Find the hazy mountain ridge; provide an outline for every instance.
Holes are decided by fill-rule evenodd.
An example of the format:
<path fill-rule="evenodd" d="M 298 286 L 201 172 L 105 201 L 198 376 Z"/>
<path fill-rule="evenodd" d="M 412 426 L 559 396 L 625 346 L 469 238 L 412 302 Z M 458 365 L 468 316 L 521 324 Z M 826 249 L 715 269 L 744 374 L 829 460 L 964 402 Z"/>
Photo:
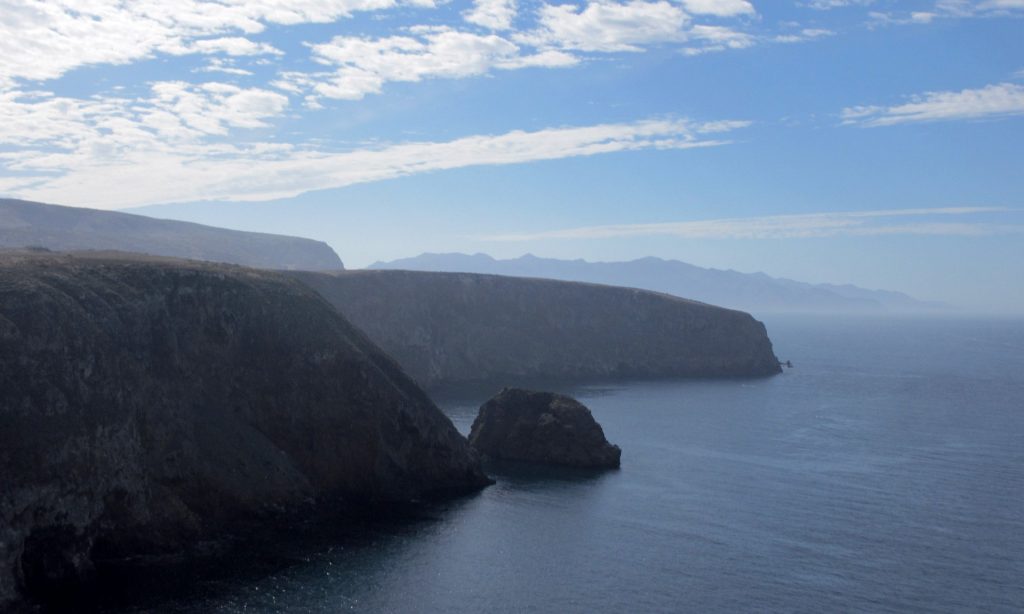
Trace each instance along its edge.
<path fill-rule="evenodd" d="M 928 312 L 946 309 L 945 305 L 917 300 L 901 292 L 870 290 L 850 285 L 813 284 L 769 276 L 763 273 L 742 273 L 731 270 L 709 269 L 678 261 L 649 257 L 623 262 L 595 262 L 541 258 L 528 254 L 516 259 L 499 260 L 482 253 L 471 255 L 456 253 L 426 253 L 415 257 L 385 262 L 375 262 L 367 268 L 480 273 L 589 282 L 650 290 L 730 308 L 756 312 L 839 312 L 872 313 Z"/>
<path fill-rule="evenodd" d="M 344 268 L 341 260 L 331 247 L 325 243 L 305 238 L 231 230 L 188 222 L 152 218 L 141 215 L 47 204 L 11 199 L 0 199 L 0 248 L 43 247 L 55 251 L 112 250 L 235 264 L 270 269 L 337 270 Z"/>

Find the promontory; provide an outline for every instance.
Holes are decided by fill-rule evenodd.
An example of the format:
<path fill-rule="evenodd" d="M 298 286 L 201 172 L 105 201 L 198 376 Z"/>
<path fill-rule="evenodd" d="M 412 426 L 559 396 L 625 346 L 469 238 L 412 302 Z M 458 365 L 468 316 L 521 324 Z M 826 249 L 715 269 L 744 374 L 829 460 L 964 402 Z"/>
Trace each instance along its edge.
<path fill-rule="evenodd" d="M 215 537 L 238 520 L 280 516 L 294 510 L 409 500 L 434 492 L 465 492 L 489 483 L 465 439 L 402 369 L 310 288 L 279 274 L 230 266 L 124 256 L 7 253 L 0 256 L 0 607 L 17 595 L 52 596 L 88 580 L 96 559 L 178 551 L 197 540 Z"/>
<path fill-rule="evenodd" d="M 781 372 L 763 324 L 746 313 L 650 291 L 594 284 L 480 274 L 371 270 L 328 273 L 288 272 L 316 290 L 401 364 L 407 373 L 427 388 L 476 381 L 499 382 L 503 385 L 529 384 L 533 379 L 576 380 L 604 380 L 612 378 L 763 376 Z"/>

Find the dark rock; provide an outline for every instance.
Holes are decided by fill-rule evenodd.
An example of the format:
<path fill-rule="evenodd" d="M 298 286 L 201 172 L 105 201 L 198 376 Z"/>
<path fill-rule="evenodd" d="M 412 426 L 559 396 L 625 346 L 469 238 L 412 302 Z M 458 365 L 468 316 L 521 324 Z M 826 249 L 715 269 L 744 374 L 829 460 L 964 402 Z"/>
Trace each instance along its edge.
<path fill-rule="evenodd" d="M 602 428 L 594 419 L 589 409 L 571 397 L 553 393 L 507 388 L 482 405 L 472 427 L 469 440 L 472 447 L 487 457 L 500 460 L 512 460 L 587 468 L 617 468 L 620 464 L 621 449 L 607 441 Z"/>
<path fill-rule="evenodd" d="M 606 380 L 620 378 L 765 376 L 782 372 L 763 324 L 748 314 L 650 291 L 572 282 L 473 274 L 399 271 L 351 271 L 332 274 L 289 272 L 315 289 L 402 365 L 413 378 L 427 388 L 478 381 L 528 385 L 539 379 L 565 380 Z"/>
<path fill-rule="evenodd" d="M 52 597 L 89 579 L 96 557 L 160 556 L 227 533 L 234 527 L 300 513 L 414 499 L 435 492 L 465 492 L 489 483 L 464 437 L 400 368 L 313 291 L 279 274 L 236 267 L 138 257 L 133 259 L 29 253 L 0 256 L 0 607 L 19 592 Z"/>
<path fill-rule="evenodd" d="M 336 270 L 344 268 L 338 255 L 326 243 L 297 237 L 232 230 L 173 220 L 165 220 L 118 212 L 44 204 L 26 201 L 0 198 L 0 248 L 27 248 L 59 251 L 112 250 L 235 264 L 269 269 Z"/>

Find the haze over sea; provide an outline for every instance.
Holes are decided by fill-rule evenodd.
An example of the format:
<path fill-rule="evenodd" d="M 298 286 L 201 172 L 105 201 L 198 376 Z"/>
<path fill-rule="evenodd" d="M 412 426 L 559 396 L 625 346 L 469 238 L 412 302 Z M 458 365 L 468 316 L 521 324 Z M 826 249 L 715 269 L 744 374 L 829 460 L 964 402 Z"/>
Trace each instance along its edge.
<path fill-rule="evenodd" d="M 499 483 L 472 497 L 438 505 L 419 519 L 374 523 L 354 536 L 304 552 L 299 561 L 262 575 L 208 581 L 169 601 L 145 606 L 183 612 L 343 611 L 378 612 L 897 611 L 1023 611 L 1024 603 L 1024 320 L 834 318 L 785 316 L 766 321 L 779 358 L 792 360 L 796 368 L 768 379 L 623 383 L 567 389 L 591 408 L 611 441 L 623 448 L 623 469 L 601 475 L 494 468 Z M 466 433 L 488 390 L 438 399 L 460 430 Z"/>

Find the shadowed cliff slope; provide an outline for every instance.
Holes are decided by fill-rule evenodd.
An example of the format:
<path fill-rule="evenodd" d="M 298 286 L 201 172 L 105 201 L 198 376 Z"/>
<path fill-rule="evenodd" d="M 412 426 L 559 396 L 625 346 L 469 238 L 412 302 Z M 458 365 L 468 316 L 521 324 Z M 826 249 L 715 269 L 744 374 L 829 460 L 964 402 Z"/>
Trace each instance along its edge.
<path fill-rule="evenodd" d="M 647 291 L 582 283 L 485 275 L 391 271 L 352 271 L 333 274 L 290 272 L 319 292 L 403 366 L 412 377 L 426 387 L 470 381 L 499 380 L 509 383 L 536 378 L 579 379 L 682 376 L 759 376 L 780 372 L 763 324 L 744 313 Z"/>
<path fill-rule="evenodd" d="M 0 607 L 19 590 L 51 596 L 89 576 L 95 558 L 173 551 L 199 539 L 214 536 L 239 519 L 257 519 L 309 506 L 406 500 L 434 491 L 470 490 L 486 483 L 475 457 L 450 422 L 396 364 L 308 287 L 275 273 L 233 267 L 119 255 L 0 254 L 0 579 Z"/>
<path fill-rule="evenodd" d="M 230 230 L 192 223 L 157 219 L 125 213 L 52 205 L 0 198 L 0 247 L 14 248 L 33 246 L 44 247 L 54 251 L 114 250 L 236 264 L 269 269 L 334 270 L 344 269 L 339 257 L 326 243 L 297 237 Z"/>

